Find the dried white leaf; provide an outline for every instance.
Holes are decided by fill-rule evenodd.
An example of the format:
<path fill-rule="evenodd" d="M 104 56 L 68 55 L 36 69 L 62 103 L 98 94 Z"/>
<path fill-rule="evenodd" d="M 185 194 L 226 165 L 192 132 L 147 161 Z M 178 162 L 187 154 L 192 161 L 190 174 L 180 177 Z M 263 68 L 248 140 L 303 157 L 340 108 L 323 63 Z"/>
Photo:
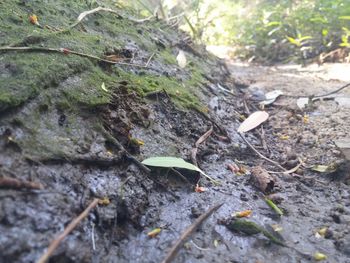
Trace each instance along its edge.
<path fill-rule="evenodd" d="M 176 58 L 179 66 L 182 68 L 185 68 L 187 63 L 187 60 L 185 54 L 182 50 L 180 50 Z"/>
<path fill-rule="evenodd" d="M 274 90 L 265 94 L 265 100 L 260 103 L 263 105 L 267 105 L 271 104 L 281 95 L 283 95 L 283 92 L 280 90 Z"/>
<path fill-rule="evenodd" d="M 238 129 L 238 132 L 243 133 L 251 130 L 255 128 L 268 119 L 269 115 L 267 112 L 263 111 L 257 111 L 253 113 L 247 118 L 247 119 L 242 122 Z"/>
<path fill-rule="evenodd" d="M 296 103 L 297 103 L 297 105 L 300 109 L 304 109 L 309 103 L 309 98 L 305 97 L 301 97 L 303 98 L 299 98 Z"/>

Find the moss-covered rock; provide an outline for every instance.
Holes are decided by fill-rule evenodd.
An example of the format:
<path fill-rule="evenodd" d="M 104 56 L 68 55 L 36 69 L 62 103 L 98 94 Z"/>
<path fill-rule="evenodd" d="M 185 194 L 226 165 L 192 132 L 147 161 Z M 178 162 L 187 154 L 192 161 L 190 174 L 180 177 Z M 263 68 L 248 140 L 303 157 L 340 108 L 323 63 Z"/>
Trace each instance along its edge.
<path fill-rule="evenodd" d="M 185 43 L 180 43 L 182 34 L 171 29 L 164 23 L 155 19 L 141 23 L 134 20 L 138 15 L 127 9 L 120 9 L 111 1 L 104 1 L 105 7 L 113 9 L 115 13 L 102 11 L 88 15 L 76 27 L 70 27 L 76 20 L 80 13 L 97 7 L 96 1 L 49 1 L 44 4 L 40 1 L 15 1 L 5 0 L 0 2 L 0 46 L 65 49 L 105 59 L 114 59 L 122 63 L 113 65 L 100 60 L 67 52 L 49 52 L 44 50 L 20 51 L 4 50 L 0 51 L 0 111 L 8 111 L 12 109 L 20 109 L 15 117 L 19 124 L 17 135 L 12 138 L 24 152 L 41 157 L 72 155 L 76 152 L 82 139 L 80 134 L 93 134 L 93 126 L 85 123 L 101 123 L 102 121 L 98 113 L 100 107 L 109 104 L 119 82 L 125 82 L 129 91 L 134 92 L 146 100 L 145 95 L 157 91 L 164 90 L 180 109 L 204 109 L 200 99 L 202 95 L 199 88 L 205 81 L 204 75 L 209 74 L 207 61 L 190 52 L 186 52 L 188 64 L 183 70 L 177 64 L 176 55 Z M 36 15 L 40 26 L 32 24 L 28 18 L 32 15 Z M 2 122 L 7 123 L 12 122 L 10 118 Z M 149 65 L 145 65 L 152 55 Z M 66 120 L 62 125 L 62 118 Z"/>

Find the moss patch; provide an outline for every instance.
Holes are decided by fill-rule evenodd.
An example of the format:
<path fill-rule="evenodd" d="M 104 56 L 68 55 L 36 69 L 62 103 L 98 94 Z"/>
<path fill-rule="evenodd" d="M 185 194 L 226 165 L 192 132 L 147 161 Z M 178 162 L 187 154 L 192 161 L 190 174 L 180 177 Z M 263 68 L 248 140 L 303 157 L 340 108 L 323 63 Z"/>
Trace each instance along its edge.
<path fill-rule="evenodd" d="M 94 137 L 96 125 L 102 122 L 99 110 L 103 106 L 112 102 L 111 97 L 120 82 L 126 82 L 129 90 L 141 97 L 150 92 L 165 90 L 170 95 L 177 106 L 182 109 L 204 109 L 199 99 L 202 95 L 199 88 L 205 81 L 204 75 L 207 62 L 196 58 L 193 54 L 187 53 L 188 64 L 185 69 L 180 69 L 176 62 L 177 47 L 173 45 L 178 39 L 177 32 L 156 20 L 138 24 L 128 19 L 133 13 L 123 9 L 117 9 L 113 1 L 103 1 L 104 6 L 120 11 L 123 17 L 106 12 L 92 14 L 85 18 L 81 24 L 64 33 L 58 33 L 53 29 L 64 29 L 74 22 L 80 13 L 98 7 L 95 1 L 62 1 L 49 1 L 44 4 L 40 0 L 24 1 L 5 0 L 0 2 L 0 45 L 58 48 L 65 48 L 79 52 L 102 57 L 114 50 L 126 50 L 133 55 L 130 63 L 145 64 L 150 56 L 155 53 L 149 68 L 142 69 L 128 66 L 106 65 L 94 60 L 70 54 L 66 55 L 57 53 L 33 52 L 0 52 L 0 111 L 17 107 L 19 112 L 16 116 L 18 133 L 14 138 L 25 154 L 46 158 L 71 156 L 89 149 L 89 143 L 94 139 L 85 139 Z M 33 14 L 37 15 L 42 28 L 31 24 L 28 17 Z"/>

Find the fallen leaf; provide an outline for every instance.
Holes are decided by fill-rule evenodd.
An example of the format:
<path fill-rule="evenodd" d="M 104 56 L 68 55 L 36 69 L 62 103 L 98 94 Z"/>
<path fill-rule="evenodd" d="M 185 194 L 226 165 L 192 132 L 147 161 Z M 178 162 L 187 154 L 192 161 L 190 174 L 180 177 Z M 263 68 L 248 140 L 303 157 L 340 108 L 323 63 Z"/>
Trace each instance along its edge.
<path fill-rule="evenodd" d="M 39 25 L 38 21 L 38 17 L 34 14 L 32 15 L 30 15 L 29 18 L 30 23 L 32 23 L 34 25 Z"/>
<path fill-rule="evenodd" d="M 179 52 L 176 58 L 179 66 L 182 68 L 185 68 L 187 63 L 187 60 L 185 54 L 182 50 L 179 50 Z"/>
<path fill-rule="evenodd" d="M 309 98 L 305 97 L 301 97 L 303 98 L 299 98 L 296 103 L 297 103 L 297 105 L 301 110 L 305 108 L 309 103 Z"/>
<path fill-rule="evenodd" d="M 275 177 L 274 177 L 268 173 L 265 169 L 259 166 L 256 166 L 251 169 L 251 180 L 254 186 L 260 190 L 265 193 L 271 192 L 273 189 L 275 185 L 276 181 Z"/>
<path fill-rule="evenodd" d="M 160 233 L 162 229 L 160 228 L 156 228 L 151 231 L 147 233 L 147 236 L 151 238 L 154 238 Z"/>
<path fill-rule="evenodd" d="M 318 261 L 326 260 L 327 258 L 328 257 L 324 254 L 319 252 L 316 252 L 313 257 L 314 257 L 315 260 Z"/>
<path fill-rule="evenodd" d="M 276 224 L 272 224 L 271 226 L 275 232 L 281 232 L 283 229 L 280 225 Z"/>
<path fill-rule="evenodd" d="M 200 193 L 205 192 L 207 189 L 205 187 L 201 187 L 197 184 L 195 188 L 195 192 Z"/>
<path fill-rule="evenodd" d="M 316 165 L 312 167 L 311 170 L 322 173 L 330 173 L 336 171 L 336 167 L 333 165 Z"/>
<path fill-rule="evenodd" d="M 157 167 L 176 168 L 182 168 L 200 172 L 202 174 L 212 182 L 215 184 L 219 184 L 217 183 L 219 182 L 213 179 L 202 171 L 201 169 L 194 165 L 183 160 L 184 159 L 173 157 L 153 157 L 146 159 L 142 162 L 144 165 Z"/>
<path fill-rule="evenodd" d="M 238 132 L 243 133 L 251 130 L 255 128 L 268 119 L 269 115 L 267 112 L 263 111 L 257 111 L 253 113 L 250 116 L 242 122 L 238 129 Z"/>
<path fill-rule="evenodd" d="M 110 201 L 108 197 L 105 197 L 101 199 L 98 201 L 99 206 L 100 205 L 106 206 L 110 204 Z"/>
<path fill-rule="evenodd" d="M 235 174 L 239 172 L 240 169 L 238 165 L 234 163 L 233 164 L 229 164 L 227 165 L 227 169 L 231 170 L 231 172 Z"/>
<path fill-rule="evenodd" d="M 261 233 L 271 241 L 276 244 L 283 246 L 285 246 L 285 245 L 284 241 L 279 238 L 280 237 L 275 236 L 275 233 L 272 233 L 266 229 L 251 221 L 249 221 L 245 219 L 240 219 L 234 218 L 228 222 L 225 223 L 226 227 L 232 231 L 239 232 L 243 233 L 247 235 L 253 235 Z"/>
<path fill-rule="evenodd" d="M 106 92 L 108 92 L 107 88 L 106 87 L 104 81 L 101 85 L 101 89 Z"/>
<path fill-rule="evenodd" d="M 326 234 L 328 229 L 327 227 L 324 227 L 320 229 L 316 232 L 320 237 L 325 237 Z"/>
<path fill-rule="evenodd" d="M 214 239 L 213 244 L 215 248 L 218 247 L 219 243 L 220 242 L 216 239 Z"/>
<path fill-rule="evenodd" d="M 284 214 L 282 210 L 271 200 L 267 198 L 265 198 L 266 203 L 273 209 L 275 213 L 281 216 Z"/>
<path fill-rule="evenodd" d="M 287 140 L 291 137 L 288 135 L 281 135 L 279 138 L 282 140 Z"/>
<path fill-rule="evenodd" d="M 279 96 L 283 94 L 284 93 L 280 90 L 274 90 L 265 94 L 265 100 L 260 103 L 262 105 L 269 105 L 273 103 Z"/>
<path fill-rule="evenodd" d="M 145 144 L 144 141 L 140 140 L 139 139 L 130 137 L 130 139 L 129 137 L 130 143 L 131 143 L 138 146 L 143 146 Z"/>
<path fill-rule="evenodd" d="M 70 54 L 72 52 L 70 50 L 66 48 L 62 48 L 61 51 L 66 55 Z"/>
<path fill-rule="evenodd" d="M 306 114 L 304 114 L 303 119 L 303 123 L 305 124 L 309 123 L 309 116 Z"/>
<path fill-rule="evenodd" d="M 237 212 L 232 215 L 234 217 L 239 218 L 248 217 L 252 214 L 252 210 L 246 210 L 238 212 Z"/>

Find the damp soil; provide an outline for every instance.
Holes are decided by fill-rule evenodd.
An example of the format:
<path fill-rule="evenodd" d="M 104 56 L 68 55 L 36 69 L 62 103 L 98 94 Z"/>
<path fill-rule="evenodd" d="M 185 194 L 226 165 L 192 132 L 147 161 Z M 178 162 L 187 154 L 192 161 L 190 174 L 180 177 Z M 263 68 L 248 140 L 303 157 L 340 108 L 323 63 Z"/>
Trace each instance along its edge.
<path fill-rule="evenodd" d="M 38 2 L 18 1 L 16 13 L 8 7 L 10 1 L 4 1 L 1 18 L 6 26 L 1 30 L 0 35 L 19 26 L 18 33 L 2 40 L 3 47 L 15 42 L 31 47 L 39 43 L 23 43 L 22 39 L 29 34 L 40 35 L 39 45 L 46 47 L 65 47 L 102 56 L 114 55 L 126 63 L 149 64 L 144 68 L 122 65 L 106 65 L 84 58 L 42 53 L 0 53 L 1 83 L 8 81 L 6 85 L 1 84 L 0 112 L 0 176 L 41 183 L 45 189 L 37 190 L 0 188 L 0 262 L 36 262 L 54 238 L 96 198 L 109 198 L 109 205 L 99 205 L 63 241 L 48 262 L 161 262 L 180 235 L 197 218 L 215 204 L 223 203 L 222 207 L 204 222 L 180 250 L 173 262 L 312 262 L 312 255 L 318 251 L 328 256 L 327 262 L 350 262 L 350 216 L 349 167 L 334 144 L 334 140 L 349 136 L 349 108 L 338 105 L 333 99 L 317 101 L 308 110 L 300 110 L 296 105 L 296 98 L 282 97 L 265 109 L 271 116 L 266 123 L 246 135 L 247 140 L 262 153 L 288 169 L 295 167 L 301 158 L 305 164 L 291 174 L 274 173 L 280 170 L 257 156 L 240 138 L 237 131 L 243 117 L 259 109 L 258 101 L 252 99 L 256 93 L 280 89 L 286 94 L 305 96 L 318 94 L 335 89 L 349 80 L 331 75 L 330 65 L 317 68 L 279 67 L 262 67 L 219 60 L 188 40 L 187 35 L 158 20 L 133 23 L 134 12 L 125 13 L 115 21 L 110 13 L 95 14 L 69 34 L 58 37 L 27 22 L 27 14 L 38 13 L 41 21 L 65 27 L 82 12 L 97 7 L 90 3 L 63 1 L 42 5 Z M 221 185 L 214 185 L 194 171 L 179 170 L 186 180 L 171 171 L 153 168 L 151 173 L 146 173 L 137 162 L 153 156 L 172 156 L 191 161 L 191 152 L 197 140 L 212 127 L 214 132 L 198 147 L 197 160 L 199 167 Z M 234 213 L 249 209 L 254 211 L 249 219 L 262 226 L 278 225 L 288 247 L 283 247 L 272 243 L 262 235 L 249 236 L 231 231 L 220 223 Z M 264 194 L 252 185 L 250 172 L 254 166 L 261 166 L 275 176 L 276 183 L 270 191 L 285 215 L 279 216 L 264 202 Z M 321 174 L 309 168 L 317 164 L 329 165 L 334 163 L 338 165 L 336 171 Z M 176 56 L 180 49 L 185 51 L 188 64 L 184 69 L 177 65 Z M 153 239 L 146 234 L 159 226 L 163 230 Z M 317 236 L 316 232 L 324 227 L 328 228 L 326 237 Z M 227 165 L 239 165 L 241 173 L 233 173 Z M 195 191 L 196 184 L 206 188 L 202 194 Z M 340 96 L 349 96 L 349 91 L 344 90 Z M 50 63 L 47 68 L 39 63 Z"/>

